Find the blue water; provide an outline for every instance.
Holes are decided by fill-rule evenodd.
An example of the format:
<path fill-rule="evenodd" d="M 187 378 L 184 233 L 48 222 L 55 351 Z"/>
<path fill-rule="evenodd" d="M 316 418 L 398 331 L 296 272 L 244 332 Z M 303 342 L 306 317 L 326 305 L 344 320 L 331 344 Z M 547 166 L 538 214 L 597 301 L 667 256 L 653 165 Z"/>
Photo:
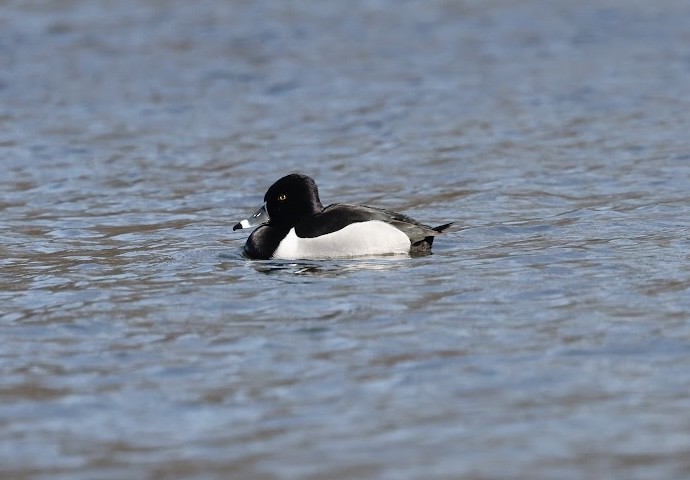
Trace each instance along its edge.
<path fill-rule="evenodd" d="M 0 13 L 0 372 L 0 477 L 23 479 L 178 478 L 250 478 L 677 479 L 690 477 L 690 141 L 690 50 L 690 6 L 681 1 L 406 2 L 378 0 L 348 2 L 168 1 L 99 3 L 77 0 L 70 2 L 5 2 Z M 361 203 L 399 211 L 431 225 L 455 221 L 457 227 L 435 240 L 433 255 L 302 262 L 250 261 L 240 253 L 247 234 L 231 227 L 256 209 L 270 183 L 295 170 L 315 177 L 324 202 Z"/>

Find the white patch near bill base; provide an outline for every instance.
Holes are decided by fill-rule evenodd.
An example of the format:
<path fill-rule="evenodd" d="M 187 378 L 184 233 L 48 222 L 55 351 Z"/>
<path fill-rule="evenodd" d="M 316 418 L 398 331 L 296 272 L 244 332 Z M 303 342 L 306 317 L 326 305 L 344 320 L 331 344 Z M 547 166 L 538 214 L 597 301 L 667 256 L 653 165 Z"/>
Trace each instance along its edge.
<path fill-rule="evenodd" d="M 238 223 L 241 225 L 242 229 L 245 229 L 250 227 L 250 223 L 249 222 L 247 219 L 245 219 Z"/>
<path fill-rule="evenodd" d="M 410 247 L 410 241 L 406 234 L 388 223 L 381 221 L 370 221 L 351 224 L 335 232 L 317 237 L 311 238 L 302 238 L 297 236 L 293 227 L 286 236 L 281 242 L 271 258 L 291 260 L 302 259 L 330 258 L 409 253 Z"/>

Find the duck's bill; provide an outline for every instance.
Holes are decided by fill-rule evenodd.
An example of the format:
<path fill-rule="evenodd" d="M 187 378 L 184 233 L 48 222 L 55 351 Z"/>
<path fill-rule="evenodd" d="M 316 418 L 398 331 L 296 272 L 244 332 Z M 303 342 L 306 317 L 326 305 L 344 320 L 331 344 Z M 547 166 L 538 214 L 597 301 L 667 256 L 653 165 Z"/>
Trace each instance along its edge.
<path fill-rule="evenodd" d="M 241 229 L 251 228 L 257 226 L 267 223 L 270 219 L 267 210 L 265 202 L 260 209 L 253 215 L 249 218 L 245 219 L 238 223 L 233 227 L 233 231 Z"/>

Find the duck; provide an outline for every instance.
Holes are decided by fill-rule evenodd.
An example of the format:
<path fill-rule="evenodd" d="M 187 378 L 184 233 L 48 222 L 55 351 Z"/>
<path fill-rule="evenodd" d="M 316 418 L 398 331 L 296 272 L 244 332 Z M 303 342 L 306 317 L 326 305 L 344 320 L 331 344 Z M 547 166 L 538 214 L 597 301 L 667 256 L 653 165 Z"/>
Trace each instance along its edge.
<path fill-rule="evenodd" d="M 267 191 L 262 205 L 256 213 L 234 225 L 233 231 L 257 227 L 248 238 L 244 246 L 244 253 L 251 259 L 309 260 L 404 254 L 429 253 L 435 237 L 451 226 L 453 222 L 434 227 L 422 224 L 403 214 L 369 206 L 334 203 L 323 208 L 316 183 L 310 176 L 294 173 L 280 178 Z"/>

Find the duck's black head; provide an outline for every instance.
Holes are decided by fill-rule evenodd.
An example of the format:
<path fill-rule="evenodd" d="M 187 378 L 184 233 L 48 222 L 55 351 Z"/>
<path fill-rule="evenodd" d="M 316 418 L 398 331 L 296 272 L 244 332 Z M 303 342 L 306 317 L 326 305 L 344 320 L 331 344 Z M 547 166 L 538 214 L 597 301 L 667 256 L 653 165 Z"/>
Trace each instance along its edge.
<path fill-rule="evenodd" d="M 290 174 L 276 181 L 267 191 L 264 198 L 267 211 L 270 218 L 269 223 L 278 227 L 291 228 L 298 224 L 305 217 L 322 212 L 323 208 L 319 198 L 318 189 L 313 179 L 309 176 L 298 174 Z"/>

